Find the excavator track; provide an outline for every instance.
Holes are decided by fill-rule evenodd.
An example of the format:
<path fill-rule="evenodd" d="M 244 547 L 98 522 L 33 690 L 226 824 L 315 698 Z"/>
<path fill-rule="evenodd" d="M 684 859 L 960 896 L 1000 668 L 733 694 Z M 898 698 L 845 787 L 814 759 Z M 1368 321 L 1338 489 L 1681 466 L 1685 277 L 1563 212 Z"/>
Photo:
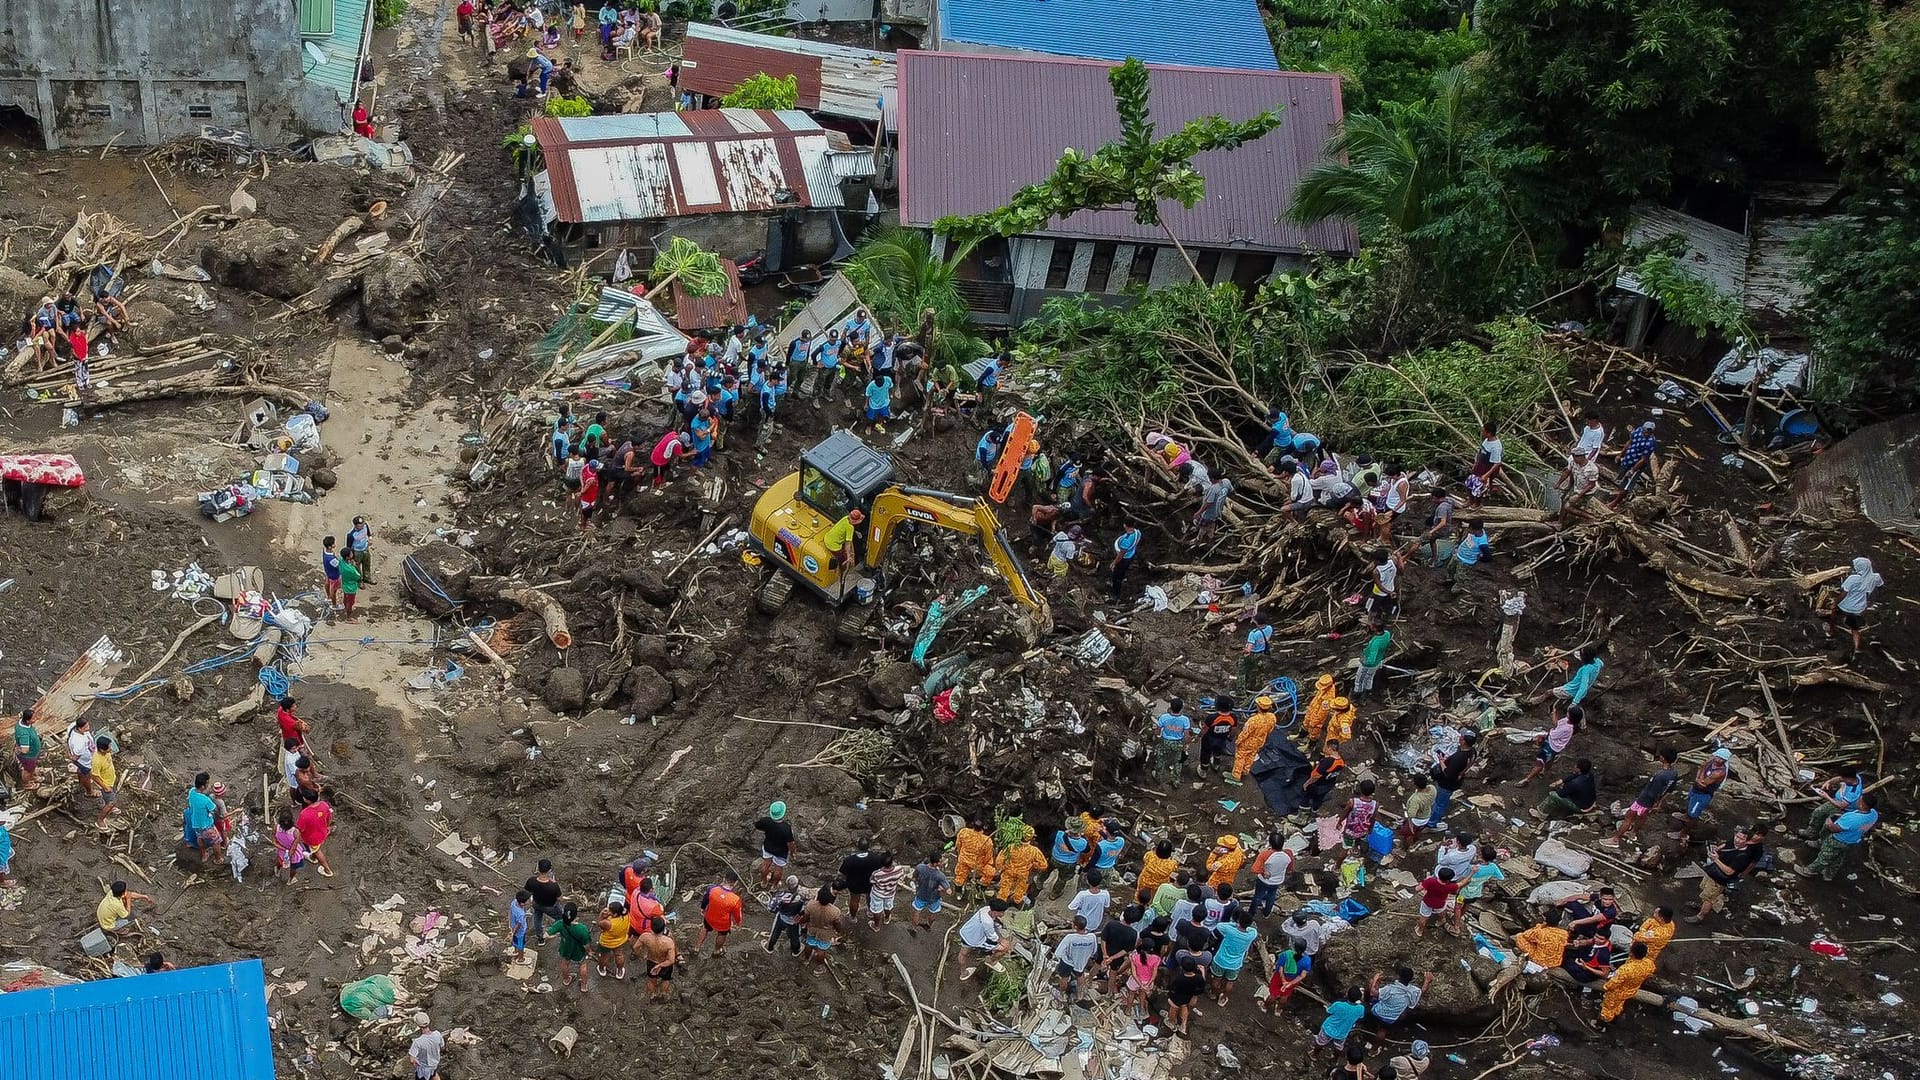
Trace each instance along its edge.
<path fill-rule="evenodd" d="M 776 615 L 784 608 L 792 593 L 795 581 L 786 573 L 775 569 L 756 592 L 756 606 L 762 613 L 770 616 Z"/>

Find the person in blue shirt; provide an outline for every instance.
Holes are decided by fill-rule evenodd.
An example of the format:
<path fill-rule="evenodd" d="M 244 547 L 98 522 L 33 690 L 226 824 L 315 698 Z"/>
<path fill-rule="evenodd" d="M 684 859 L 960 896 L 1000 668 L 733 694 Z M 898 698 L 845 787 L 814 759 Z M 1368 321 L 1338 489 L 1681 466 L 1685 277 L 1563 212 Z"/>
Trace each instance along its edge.
<path fill-rule="evenodd" d="M 865 414 L 867 421 L 872 424 L 876 432 L 885 433 L 885 422 L 891 418 L 891 398 L 893 383 L 892 377 L 875 370 L 865 388 L 866 407 Z"/>
<path fill-rule="evenodd" d="M 1214 930 L 1219 940 L 1214 950 L 1212 969 L 1214 991 L 1219 1005 L 1226 1005 L 1245 965 L 1246 959 L 1259 934 L 1254 927 L 1254 916 L 1250 906 L 1239 906 L 1232 922 L 1222 922 Z"/>
<path fill-rule="evenodd" d="M 1867 787 L 1865 768 L 1856 765 L 1845 768 L 1811 792 L 1822 800 L 1813 812 L 1806 827 L 1798 834 L 1804 839 L 1815 841 L 1823 839 L 1830 821 L 1837 816 L 1856 809 Z"/>
<path fill-rule="evenodd" d="M 1561 686 L 1538 695 L 1532 700 L 1536 702 L 1552 698 L 1556 700 L 1555 715 L 1557 720 L 1559 703 L 1581 704 L 1597 680 L 1604 666 L 1603 656 L 1604 646 L 1589 643 L 1576 649 L 1569 661 L 1571 674 L 1567 682 Z"/>
<path fill-rule="evenodd" d="M 1293 434 L 1291 442 L 1292 454 L 1304 467 L 1311 468 L 1317 465 L 1322 455 L 1322 440 L 1315 434 L 1304 432 L 1297 432 Z"/>
<path fill-rule="evenodd" d="M 690 426 L 692 454 L 690 463 L 695 467 L 704 467 L 710 462 L 714 445 L 717 423 L 710 409 L 704 409 L 692 419 Z"/>
<path fill-rule="evenodd" d="M 1855 808 L 1834 816 L 1825 826 L 1827 832 L 1820 840 L 1817 854 L 1809 866 L 1795 865 L 1796 873 L 1808 877 L 1819 876 L 1823 881 L 1830 882 L 1864 853 L 1866 836 L 1874 830 L 1880 820 L 1876 797 L 1870 793 L 1863 793 L 1858 798 Z"/>
<path fill-rule="evenodd" d="M 555 421 L 550 435 L 551 447 L 555 468 L 564 468 L 570 453 L 572 428 L 572 420 L 567 407 L 563 405 Z"/>
<path fill-rule="evenodd" d="M 870 342 L 875 332 L 875 326 L 866 309 L 860 308 L 844 323 L 844 340 L 848 342 Z"/>
<path fill-rule="evenodd" d="M 1004 446 L 1005 432 L 999 428 L 990 428 L 982 434 L 976 445 L 975 456 L 976 465 L 982 470 L 984 478 L 990 479 Z"/>
<path fill-rule="evenodd" d="M 827 337 L 813 348 L 812 357 L 815 368 L 815 378 L 811 394 L 813 405 L 817 410 L 826 398 L 829 390 L 837 376 L 840 367 L 842 343 L 838 329 L 832 329 L 827 332 Z"/>
<path fill-rule="evenodd" d="M 790 389 L 797 392 L 803 388 L 805 375 L 812 362 L 814 350 L 816 346 L 811 330 L 803 330 L 797 338 L 789 343 L 787 354 L 787 381 Z"/>
<path fill-rule="evenodd" d="M 1089 850 L 1090 842 L 1080 831 L 1079 819 L 1068 819 L 1065 828 L 1057 831 L 1050 850 L 1048 871 L 1037 884 L 1044 885 L 1050 882 L 1050 895 L 1057 898 L 1063 893 L 1066 885 L 1078 876 L 1080 859 Z"/>
<path fill-rule="evenodd" d="M 1102 823 L 1100 837 L 1094 846 L 1095 850 L 1092 867 L 1097 870 L 1109 873 L 1113 871 L 1120 856 L 1127 844 L 1117 821 L 1107 820 Z"/>
<path fill-rule="evenodd" d="M 1447 560 L 1446 579 L 1450 585 L 1455 582 L 1461 569 L 1472 570 L 1490 557 L 1490 541 L 1484 520 L 1475 519 L 1470 522 L 1466 536 L 1445 556 Z"/>
<path fill-rule="evenodd" d="M 1292 452 L 1292 442 L 1294 434 L 1289 415 L 1279 408 L 1271 408 L 1267 418 L 1268 432 L 1260 447 L 1260 455 L 1270 466 L 1278 457 Z"/>
<path fill-rule="evenodd" d="M 1113 545 L 1114 557 L 1111 570 L 1111 595 L 1116 600 L 1122 597 L 1123 583 L 1138 552 L 1142 536 L 1141 529 L 1129 524 L 1116 538 Z"/>
<path fill-rule="evenodd" d="M 1260 679 L 1268 656 L 1274 631 L 1270 624 L 1259 624 L 1248 633 L 1238 671 L 1238 688 L 1244 692 Z"/>
<path fill-rule="evenodd" d="M 992 422 L 995 397 L 997 393 L 1001 372 L 1006 364 L 1011 361 L 1011 354 L 1004 351 L 994 358 L 990 358 L 986 366 L 977 379 L 977 385 L 979 393 L 979 414 L 987 424 Z"/>
<path fill-rule="evenodd" d="M 890 334 L 873 345 L 869 361 L 870 371 L 892 377 L 895 365 L 895 353 L 899 340 L 898 334 Z"/>
<path fill-rule="evenodd" d="M 1184 713 L 1184 700 L 1175 696 L 1169 703 L 1168 709 L 1157 717 L 1155 726 L 1158 738 L 1155 744 L 1151 765 L 1153 774 L 1178 782 L 1182 776 L 1185 753 L 1185 743 L 1194 726 L 1191 718 Z"/>
<path fill-rule="evenodd" d="M 1366 1013 L 1365 999 L 1366 993 L 1363 987 L 1355 986 L 1350 988 L 1343 999 L 1328 1003 L 1326 1017 L 1313 1039 L 1309 1060 L 1318 1059 L 1323 1050 L 1330 1048 L 1336 1053 L 1342 1052 L 1353 1029 Z"/>

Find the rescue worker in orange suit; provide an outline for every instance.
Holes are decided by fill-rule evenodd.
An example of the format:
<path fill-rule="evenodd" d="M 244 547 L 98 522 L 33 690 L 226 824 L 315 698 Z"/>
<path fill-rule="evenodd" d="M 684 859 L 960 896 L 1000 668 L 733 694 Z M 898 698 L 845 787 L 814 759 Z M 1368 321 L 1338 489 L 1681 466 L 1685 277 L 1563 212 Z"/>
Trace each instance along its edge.
<path fill-rule="evenodd" d="M 1235 749 L 1232 775 L 1227 782 L 1234 784 L 1240 784 L 1277 725 L 1279 719 L 1274 711 L 1274 701 L 1270 696 L 1262 695 L 1254 700 L 1254 711 L 1241 731 Z"/>
<path fill-rule="evenodd" d="M 1324 732 L 1333 700 L 1338 696 L 1332 674 L 1322 674 L 1316 681 L 1314 694 L 1309 703 L 1303 717 L 1302 730 L 1309 746 L 1320 741 Z"/>
<path fill-rule="evenodd" d="M 1208 874 L 1207 885 L 1216 890 L 1223 884 L 1232 884 L 1245 861 L 1245 853 L 1237 836 L 1224 834 L 1218 838 L 1206 861 Z"/>
<path fill-rule="evenodd" d="M 952 882 L 958 894 L 965 898 L 970 894 L 966 891 L 976 882 L 983 889 L 991 884 L 995 876 L 995 856 L 993 840 L 983 819 L 976 816 L 967 826 L 960 829 L 955 837 L 956 861 Z"/>
<path fill-rule="evenodd" d="M 1633 1000 L 1644 982 L 1654 973 L 1655 963 L 1649 956 L 1648 942 L 1636 941 L 1630 945 L 1629 959 L 1617 968 L 1606 981 L 1600 1012 L 1601 1023 L 1610 1023 L 1619 1017 L 1627 1002 Z"/>
<path fill-rule="evenodd" d="M 1330 703 L 1324 730 L 1324 747 L 1331 751 L 1352 739 L 1357 711 L 1349 699 L 1343 696 L 1334 698 Z"/>
<path fill-rule="evenodd" d="M 1035 831 L 1029 826 L 1024 829 L 1022 840 L 1002 854 L 998 868 L 999 887 L 998 898 L 1016 905 L 1025 903 L 1035 878 L 1047 869 L 1047 857 L 1033 841 Z"/>

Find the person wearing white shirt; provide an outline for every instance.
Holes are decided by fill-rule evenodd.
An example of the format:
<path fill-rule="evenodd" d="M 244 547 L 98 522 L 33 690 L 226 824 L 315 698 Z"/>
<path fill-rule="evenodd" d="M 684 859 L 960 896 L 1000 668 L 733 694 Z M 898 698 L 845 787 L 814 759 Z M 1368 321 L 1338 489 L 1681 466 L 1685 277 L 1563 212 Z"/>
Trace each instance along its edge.
<path fill-rule="evenodd" d="M 1111 901 L 1111 894 L 1100 885 L 1101 875 L 1100 870 L 1088 870 L 1087 874 L 1088 886 L 1077 893 L 1069 902 L 1067 906 L 1070 911 L 1083 918 L 1088 928 L 1097 929 L 1104 923 L 1107 910 Z"/>
<path fill-rule="evenodd" d="M 1577 438 L 1572 449 L 1575 454 L 1583 453 L 1596 458 L 1605 443 L 1606 431 L 1597 413 L 1588 411 L 1583 418 L 1583 426 L 1577 434 Z"/>
<path fill-rule="evenodd" d="M 1012 942 L 1001 937 L 1000 924 L 1003 914 L 1010 906 L 1009 902 L 996 897 L 981 908 L 960 927 L 959 936 L 972 958 L 978 959 L 1001 955 L 1010 949 Z"/>
<path fill-rule="evenodd" d="M 1052 954 L 1055 964 L 1054 973 L 1061 995 L 1072 995 L 1078 990 L 1077 982 L 1099 949 L 1099 937 L 1089 930 L 1089 924 L 1083 916 L 1074 915 L 1073 930 L 1058 942 Z"/>

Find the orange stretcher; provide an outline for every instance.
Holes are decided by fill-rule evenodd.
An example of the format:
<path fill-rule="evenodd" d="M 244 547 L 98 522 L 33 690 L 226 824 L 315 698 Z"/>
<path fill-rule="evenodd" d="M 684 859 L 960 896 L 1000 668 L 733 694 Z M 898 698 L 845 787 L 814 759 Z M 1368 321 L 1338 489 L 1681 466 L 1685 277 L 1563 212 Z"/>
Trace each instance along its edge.
<path fill-rule="evenodd" d="M 989 496 L 995 503 L 1005 503 L 1020 473 L 1022 464 L 1032 443 L 1037 424 L 1036 419 L 1024 412 L 1019 412 L 1013 420 L 989 489 Z"/>

